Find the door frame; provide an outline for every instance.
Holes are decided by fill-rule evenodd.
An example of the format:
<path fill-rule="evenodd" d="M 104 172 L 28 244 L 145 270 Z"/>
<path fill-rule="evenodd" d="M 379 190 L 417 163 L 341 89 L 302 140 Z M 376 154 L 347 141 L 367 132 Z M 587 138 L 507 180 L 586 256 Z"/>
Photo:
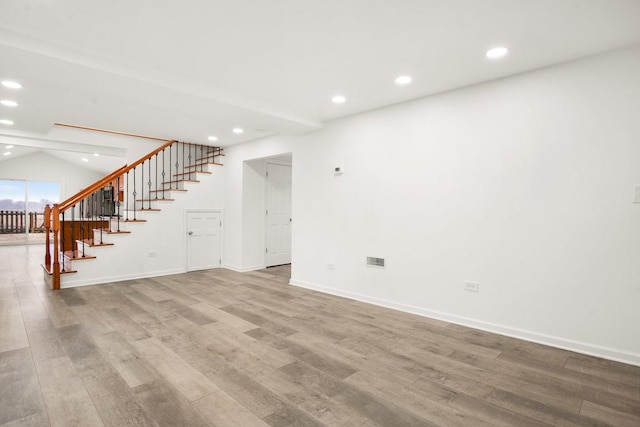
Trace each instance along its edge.
<path fill-rule="evenodd" d="M 223 251 L 224 245 L 224 210 L 215 208 L 207 209 L 209 208 L 185 208 L 183 216 L 183 228 L 184 258 L 183 260 L 184 264 L 183 271 L 188 273 L 188 254 L 189 256 L 188 247 L 188 213 L 219 213 L 222 224 L 220 227 L 220 266 L 217 268 L 222 268 L 224 261 L 224 255 Z"/>
<path fill-rule="evenodd" d="M 268 218 L 266 214 L 266 208 L 268 205 L 268 190 L 269 182 L 266 173 L 268 169 L 268 164 L 272 164 L 291 167 L 292 175 L 293 173 L 293 161 L 266 158 L 264 164 L 264 207 L 263 211 L 265 212 L 263 226 L 263 246 L 265 250 L 268 243 L 268 223 L 267 225 Z M 266 263 L 266 251 L 262 253 L 262 268 L 267 268 Z M 293 236 L 293 222 L 292 220 L 291 229 L 291 236 Z M 292 190 L 291 204 L 293 207 L 293 192 Z M 293 175 L 291 181 L 291 186 L 293 186 Z M 292 218 L 293 216 L 293 212 L 291 212 Z M 290 249 L 293 253 L 293 248 Z"/>

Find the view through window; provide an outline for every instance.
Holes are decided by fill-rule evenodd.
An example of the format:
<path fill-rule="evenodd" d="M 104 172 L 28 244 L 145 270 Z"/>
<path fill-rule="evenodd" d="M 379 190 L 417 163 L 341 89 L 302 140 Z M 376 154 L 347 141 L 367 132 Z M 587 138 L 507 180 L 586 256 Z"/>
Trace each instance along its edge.
<path fill-rule="evenodd" d="M 56 182 L 16 180 L 0 180 L 0 242 L 18 243 L 45 242 L 44 215 L 45 204 L 59 203 L 60 199 L 60 183 Z"/>

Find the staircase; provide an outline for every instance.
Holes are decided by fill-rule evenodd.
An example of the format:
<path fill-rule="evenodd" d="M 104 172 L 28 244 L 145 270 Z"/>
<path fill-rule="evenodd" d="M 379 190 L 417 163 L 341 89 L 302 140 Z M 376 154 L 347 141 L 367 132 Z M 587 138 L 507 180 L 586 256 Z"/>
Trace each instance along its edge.
<path fill-rule="evenodd" d="M 175 271 L 158 269 L 164 264 L 175 266 L 177 261 L 169 262 L 170 253 L 165 253 L 153 263 L 154 251 L 147 249 L 152 248 L 164 239 L 180 239 L 182 227 L 175 227 L 175 222 L 182 220 L 184 205 L 179 202 L 203 179 L 208 179 L 218 167 L 222 166 L 223 148 L 175 141 L 168 141 L 160 147 L 130 165 L 125 165 L 64 201 L 45 208 L 46 250 L 43 266 L 46 280 L 55 291 L 67 283 L 72 286 L 99 283 L 101 277 L 111 281 L 144 276 L 153 269 L 153 275 L 170 274 Z"/>

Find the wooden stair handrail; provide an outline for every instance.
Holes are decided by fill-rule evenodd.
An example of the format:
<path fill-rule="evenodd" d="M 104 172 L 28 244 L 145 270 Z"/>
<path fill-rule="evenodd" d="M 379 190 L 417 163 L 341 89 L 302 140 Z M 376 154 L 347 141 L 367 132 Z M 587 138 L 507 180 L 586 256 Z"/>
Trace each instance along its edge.
<path fill-rule="evenodd" d="M 130 165 L 125 165 L 108 175 L 99 180 L 62 202 L 58 206 L 59 212 L 62 213 L 108 184 L 118 177 L 123 175 L 137 166 L 178 141 L 172 140 L 167 142 Z"/>

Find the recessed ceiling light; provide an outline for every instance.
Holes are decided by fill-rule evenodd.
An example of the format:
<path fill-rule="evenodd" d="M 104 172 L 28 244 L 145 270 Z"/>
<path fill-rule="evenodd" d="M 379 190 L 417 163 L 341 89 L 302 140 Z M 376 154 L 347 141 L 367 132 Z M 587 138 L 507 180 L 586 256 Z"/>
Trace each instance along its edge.
<path fill-rule="evenodd" d="M 337 104 L 341 104 L 345 102 L 346 102 L 346 97 L 345 97 L 342 95 L 336 95 L 331 98 L 332 102 Z"/>
<path fill-rule="evenodd" d="M 490 59 L 496 59 L 501 58 L 507 55 L 508 51 L 509 50 L 505 47 L 498 47 L 490 49 L 486 53 L 486 57 Z"/>
<path fill-rule="evenodd" d="M 88 158 L 84 157 L 83 156 L 82 161 L 87 162 L 89 161 Z"/>
<path fill-rule="evenodd" d="M 0 83 L 7 88 L 18 89 L 22 88 L 22 85 L 14 81 L 11 81 L 5 80 Z"/>
<path fill-rule="evenodd" d="M 215 136 L 209 136 L 207 139 L 210 141 L 216 141 L 219 139 Z"/>
<path fill-rule="evenodd" d="M 410 76 L 406 75 L 400 75 L 395 79 L 395 83 L 398 85 L 405 85 L 411 83 L 412 79 Z"/>
<path fill-rule="evenodd" d="M 2 154 L 5 156 L 11 155 L 11 152 L 6 152 Z"/>
<path fill-rule="evenodd" d="M 12 125 L 15 123 L 11 120 L 5 119 L 1 119 L 0 122 L 1 124 L 8 125 Z"/>
<path fill-rule="evenodd" d="M 99 157 L 99 153 L 93 153 L 93 156 L 98 157 Z"/>
<path fill-rule="evenodd" d="M 14 145 L 9 145 L 4 148 L 8 149 L 6 150 L 14 148 Z"/>
<path fill-rule="evenodd" d="M 241 128 L 234 128 L 233 131 L 233 133 L 237 134 L 241 134 L 245 131 Z"/>
<path fill-rule="evenodd" d="M 10 100 L 0 100 L 0 104 L 10 107 L 15 107 L 18 105 L 17 102 Z"/>

